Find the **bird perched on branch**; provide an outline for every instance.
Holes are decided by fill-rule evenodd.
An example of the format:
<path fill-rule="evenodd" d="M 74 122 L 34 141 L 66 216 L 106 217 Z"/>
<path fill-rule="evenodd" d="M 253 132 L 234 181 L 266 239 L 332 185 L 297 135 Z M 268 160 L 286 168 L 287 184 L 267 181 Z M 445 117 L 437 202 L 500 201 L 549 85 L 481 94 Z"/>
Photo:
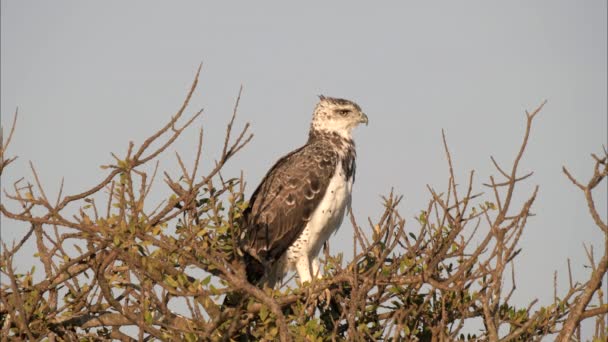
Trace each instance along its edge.
<path fill-rule="evenodd" d="M 311 281 L 313 277 L 320 277 L 318 255 L 323 245 L 339 227 L 351 202 L 351 191 L 355 176 L 355 165 L 356 153 L 352 133 L 353 129 L 362 123 L 368 124 L 368 118 L 357 104 L 349 100 L 320 96 L 320 100 L 314 111 L 307 143 L 279 159 L 266 175 L 251 197 L 249 207 L 245 210 L 240 245 L 245 257 L 247 278 L 253 285 L 274 287 L 288 271 L 295 269 L 302 283 Z"/>

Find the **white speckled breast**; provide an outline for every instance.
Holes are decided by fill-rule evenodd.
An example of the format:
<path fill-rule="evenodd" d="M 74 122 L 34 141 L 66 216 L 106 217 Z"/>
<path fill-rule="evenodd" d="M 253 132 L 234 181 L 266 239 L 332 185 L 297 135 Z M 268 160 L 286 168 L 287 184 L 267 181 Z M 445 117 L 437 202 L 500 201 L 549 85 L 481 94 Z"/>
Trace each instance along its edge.
<path fill-rule="evenodd" d="M 319 253 L 321 248 L 330 235 L 340 227 L 347 207 L 351 203 L 352 177 L 347 179 L 342 167 L 339 163 L 336 172 L 330 181 L 328 188 L 322 200 L 319 205 L 315 210 L 310 220 L 299 237 L 287 251 L 287 267 L 289 270 L 293 269 L 295 263 L 300 257 L 315 258 Z"/>

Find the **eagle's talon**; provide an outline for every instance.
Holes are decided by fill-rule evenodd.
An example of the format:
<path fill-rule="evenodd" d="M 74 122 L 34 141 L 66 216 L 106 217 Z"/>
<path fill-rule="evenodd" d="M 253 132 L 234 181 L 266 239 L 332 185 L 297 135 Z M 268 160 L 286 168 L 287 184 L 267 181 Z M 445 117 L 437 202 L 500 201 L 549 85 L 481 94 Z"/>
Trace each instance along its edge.
<path fill-rule="evenodd" d="M 318 305 L 324 302 L 326 303 L 323 305 L 323 309 L 325 310 L 329 309 L 329 306 L 331 302 L 331 291 L 327 288 L 321 292 L 315 301 L 315 306 L 320 306 Z"/>
<path fill-rule="evenodd" d="M 327 288 L 326 288 L 317 296 L 312 300 L 312 307 L 318 307 L 325 310 L 329 309 L 331 301 L 331 291 Z"/>
<path fill-rule="evenodd" d="M 329 288 L 326 288 L 320 297 L 324 297 L 325 301 L 325 305 L 324 308 L 325 310 L 329 309 L 331 301 L 331 290 L 330 292 Z"/>

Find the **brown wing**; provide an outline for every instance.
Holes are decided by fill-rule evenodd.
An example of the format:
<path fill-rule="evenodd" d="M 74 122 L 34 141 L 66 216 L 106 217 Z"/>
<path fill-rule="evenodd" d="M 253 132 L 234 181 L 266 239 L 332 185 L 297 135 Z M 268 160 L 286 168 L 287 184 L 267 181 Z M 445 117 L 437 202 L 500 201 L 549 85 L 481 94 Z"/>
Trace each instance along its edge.
<path fill-rule="evenodd" d="M 245 233 L 241 242 L 242 249 L 261 262 L 277 260 L 298 237 L 310 219 L 315 209 L 323 197 L 333 174 L 338 161 L 338 155 L 330 148 L 322 144 L 309 144 L 281 158 L 271 169 L 264 178 L 252 196 L 248 209 L 245 213 Z"/>

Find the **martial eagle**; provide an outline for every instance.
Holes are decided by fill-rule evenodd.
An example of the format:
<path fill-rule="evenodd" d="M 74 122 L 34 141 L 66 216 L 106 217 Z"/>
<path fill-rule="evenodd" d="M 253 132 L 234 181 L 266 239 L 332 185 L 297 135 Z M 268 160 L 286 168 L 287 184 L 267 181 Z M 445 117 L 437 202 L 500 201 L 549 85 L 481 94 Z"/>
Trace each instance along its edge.
<path fill-rule="evenodd" d="M 253 284 L 272 287 L 289 271 L 295 269 L 302 283 L 311 281 L 313 277 L 320 277 L 318 255 L 322 247 L 332 233 L 338 229 L 351 202 L 351 191 L 355 176 L 355 162 L 356 156 L 355 145 L 352 138 L 352 130 L 361 123 L 368 124 L 368 118 L 357 104 L 349 100 L 320 96 L 320 100 L 314 110 L 307 143 L 279 159 L 268 172 L 254 192 L 243 215 L 243 228 L 240 244 L 246 264 L 247 279 Z"/>

